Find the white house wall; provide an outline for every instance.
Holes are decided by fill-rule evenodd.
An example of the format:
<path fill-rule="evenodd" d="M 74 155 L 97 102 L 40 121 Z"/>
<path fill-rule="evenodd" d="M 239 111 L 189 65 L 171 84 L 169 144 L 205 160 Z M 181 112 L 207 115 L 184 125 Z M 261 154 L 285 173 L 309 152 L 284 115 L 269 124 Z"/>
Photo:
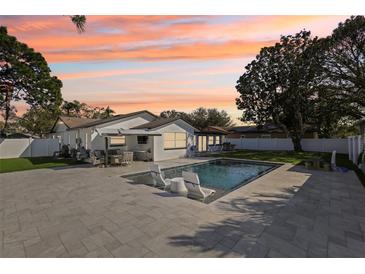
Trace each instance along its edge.
<path fill-rule="evenodd" d="M 81 138 L 81 146 L 84 146 L 86 150 L 91 148 L 92 137 L 92 129 L 90 128 L 81 128 L 83 129 L 79 129 L 79 138 Z"/>
<path fill-rule="evenodd" d="M 104 137 L 100 136 L 95 132 L 94 127 L 73 129 L 74 130 L 67 130 L 67 128 L 62 121 L 59 121 L 55 127 L 55 133 L 49 135 L 53 138 L 58 138 L 61 145 L 70 145 L 72 149 L 77 147 L 76 138 L 81 138 L 81 146 L 83 146 L 87 149 L 96 150 L 104 150 L 105 144 Z M 153 116 L 147 113 L 142 113 L 137 116 L 129 117 L 108 123 L 103 124 L 95 126 L 95 128 L 114 128 L 121 129 L 119 128 L 128 129 L 151 121 L 155 118 Z M 117 147 L 115 148 L 122 149 L 127 149 L 127 147 Z"/>
<path fill-rule="evenodd" d="M 153 141 L 154 139 L 153 149 L 154 161 L 160 161 L 164 160 L 182 158 L 187 156 L 187 151 L 193 144 L 194 129 L 185 125 L 185 124 L 178 121 L 177 120 L 174 124 L 170 124 L 155 131 L 157 131 L 163 135 L 161 136 L 154 136 Z M 164 138 L 163 133 L 168 133 L 170 132 L 174 132 L 187 133 L 187 149 L 174 149 L 164 150 Z"/>
<path fill-rule="evenodd" d="M 127 136 L 126 138 L 126 142 L 129 150 L 141 150 L 146 151 L 150 149 L 152 154 L 153 144 L 153 137 L 155 136 L 148 136 L 147 144 L 138 144 L 136 135 L 131 135 L 133 136 Z"/>
<path fill-rule="evenodd" d="M 123 119 L 100 125 L 96 126 L 99 130 L 100 128 L 107 129 L 129 129 L 136 126 L 147 123 L 153 120 L 154 118 L 151 114 L 143 113 L 138 116 L 130 117 Z M 101 136 L 94 132 L 91 135 L 91 150 L 105 150 L 105 138 Z M 134 148 L 137 144 L 137 136 L 126 136 L 126 146 L 114 147 L 112 148 L 114 149 L 129 150 Z M 145 145 L 138 145 L 138 149 L 143 150 Z"/>
<path fill-rule="evenodd" d="M 60 120 L 59 119 L 56 125 L 55 124 L 54 131 L 57 132 L 63 132 L 67 130 L 67 126 Z"/>
<path fill-rule="evenodd" d="M 156 162 L 157 161 L 180 158 L 186 157 L 190 148 L 193 144 L 194 128 L 182 121 L 178 120 L 173 123 L 153 130 L 162 135 L 160 136 L 149 136 L 147 144 L 137 144 L 137 136 L 126 136 L 126 146 L 116 147 L 112 149 L 133 150 L 131 151 L 142 150 L 146 151 L 151 150 L 150 154 Z M 61 144 L 69 145 L 73 148 L 76 148 L 76 138 L 81 138 L 81 146 L 83 146 L 87 149 L 96 150 L 105 150 L 105 139 L 96 132 L 95 129 L 106 128 L 121 129 L 129 129 L 146 123 L 151 121 L 155 118 L 146 112 L 137 116 L 127 118 L 103 124 L 88 128 L 82 128 L 64 131 L 61 124 L 57 125 L 55 128 L 57 132 L 53 134 L 53 137 L 59 137 Z M 187 148 L 183 149 L 176 149 L 164 150 L 164 138 L 163 133 L 167 133 L 170 132 L 176 132 L 187 133 Z"/>

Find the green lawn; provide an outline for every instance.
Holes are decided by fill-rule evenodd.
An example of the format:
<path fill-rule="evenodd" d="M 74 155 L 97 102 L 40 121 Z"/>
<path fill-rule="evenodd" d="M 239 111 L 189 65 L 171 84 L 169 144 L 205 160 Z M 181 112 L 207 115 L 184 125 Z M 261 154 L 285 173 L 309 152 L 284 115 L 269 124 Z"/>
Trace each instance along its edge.
<path fill-rule="evenodd" d="M 282 162 L 284 163 L 299 164 L 304 161 L 315 157 L 320 157 L 324 154 L 313 152 L 304 152 L 296 153 L 298 152 L 276 151 L 264 151 L 244 150 L 240 150 L 232 152 L 219 154 L 219 156 L 224 157 L 228 157 L 246 159 L 263 161 Z"/>
<path fill-rule="evenodd" d="M 316 157 L 321 157 L 324 161 L 330 162 L 331 157 L 331 153 L 302 152 L 273 151 L 262 151 L 242 150 L 232 152 L 219 154 L 218 156 L 224 157 L 228 157 L 244 159 L 278 162 L 289 163 L 297 165 L 298 164 L 302 164 L 306 160 Z M 348 155 L 342 154 L 336 154 L 336 162 L 337 166 L 341 167 L 345 167 L 355 171 L 358 177 L 365 187 L 365 174 L 355 165 L 348 159 Z"/>
<path fill-rule="evenodd" d="M 18 158 L 4 159 L 0 159 L 0 173 L 12 172 L 17 171 L 34 169 L 47 168 L 67 166 L 79 164 L 84 163 L 73 159 L 56 159 L 49 157 L 35 157 L 33 158 Z"/>

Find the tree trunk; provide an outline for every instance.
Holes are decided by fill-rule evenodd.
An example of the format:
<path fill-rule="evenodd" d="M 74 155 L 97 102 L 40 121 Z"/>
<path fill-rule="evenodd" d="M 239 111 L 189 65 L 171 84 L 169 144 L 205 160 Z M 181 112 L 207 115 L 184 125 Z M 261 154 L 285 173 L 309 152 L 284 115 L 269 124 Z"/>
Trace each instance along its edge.
<path fill-rule="evenodd" d="M 294 151 L 298 152 L 302 152 L 301 140 L 300 136 L 296 135 L 292 135 L 291 138 L 293 143 L 294 149 Z"/>
<path fill-rule="evenodd" d="M 2 130 L 1 134 L 2 136 L 6 136 L 6 132 L 7 133 L 11 109 L 11 105 L 10 105 L 12 93 L 12 91 L 10 87 L 6 87 L 5 94 L 5 108 L 4 123 L 4 127 Z"/>

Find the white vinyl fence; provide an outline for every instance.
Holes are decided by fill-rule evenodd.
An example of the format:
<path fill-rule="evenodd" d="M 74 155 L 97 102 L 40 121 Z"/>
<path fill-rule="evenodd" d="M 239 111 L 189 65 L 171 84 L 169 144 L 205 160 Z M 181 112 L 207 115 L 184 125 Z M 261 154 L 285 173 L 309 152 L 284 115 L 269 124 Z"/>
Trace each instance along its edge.
<path fill-rule="evenodd" d="M 348 138 L 348 144 L 349 158 L 353 163 L 357 164 L 359 155 L 363 151 L 365 144 L 365 135 L 362 136 L 360 135 L 356 136 L 352 136 Z"/>
<path fill-rule="evenodd" d="M 294 150 L 291 138 L 229 138 L 225 138 L 226 142 L 230 142 L 230 143 L 235 145 L 235 149 L 260 150 L 275 150 L 290 151 Z M 331 152 L 335 149 L 339 153 L 348 154 L 348 139 L 328 139 L 322 138 L 320 139 L 302 139 L 301 143 L 304 151 L 321 152 Z"/>
<path fill-rule="evenodd" d="M 52 156 L 54 152 L 59 150 L 59 143 L 58 139 L 35 139 L 31 138 L 27 139 L 25 138 L 21 139 L 0 139 L 0 159 L 10 158 L 31 157 Z"/>

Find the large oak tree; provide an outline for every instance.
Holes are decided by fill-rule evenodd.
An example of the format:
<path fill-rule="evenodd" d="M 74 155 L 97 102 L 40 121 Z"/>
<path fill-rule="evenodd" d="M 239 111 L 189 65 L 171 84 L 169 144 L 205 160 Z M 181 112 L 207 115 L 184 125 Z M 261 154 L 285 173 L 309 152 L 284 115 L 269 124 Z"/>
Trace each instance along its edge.
<path fill-rule="evenodd" d="M 365 16 L 356 16 L 348 19 L 344 22 L 339 24 L 332 34 L 326 38 L 320 40 L 318 44 L 318 60 L 323 71 L 321 87 L 325 92 L 324 99 L 332 100 L 335 104 L 337 110 L 344 116 L 346 115 L 355 119 L 361 118 L 365 116 Z"/>
<path fill-rule="evenodd" d="M 15 37 L 8 35 L 6 27 L 0 26 L 0 109 L 4 114 L 4 127 L 1 134 L 6 134 L 8 120 L 13 107 L 13 103 L 17 101 L 22 101 L 31 107 L 44 109 L 52 113 L 57 113 L 62 102 L 61 90 L 62 82 L 56 77 L 51 75 L 51 71 L 45 59 L 40 53 L 36 52 L 25 44 L 18 41 Z"/>
<path fill-rule="evenodd" d="M 301 139 L 312 120 L 316 75 L 317 70 L 316 68 L 315 55 L 312 50 L 312 45 L 317 42 L 317 38 L 312 38 L 310 32 L 304 30 L 294 35 L 282 36 L 279 42 L 273 46 L 262 48 L 255 60 L 248 64 L 245 68 L 245 73 L 241 76 L 237 82 L 236 88 L 240 95 L 235 101 L 239 109 L 243 110 L 242 120 L 254 122 L 260 125 L 271 122 L 276 124 L 281 127 L 288 137 L 292 139 L 295 151 L 301 151 Z"/>

